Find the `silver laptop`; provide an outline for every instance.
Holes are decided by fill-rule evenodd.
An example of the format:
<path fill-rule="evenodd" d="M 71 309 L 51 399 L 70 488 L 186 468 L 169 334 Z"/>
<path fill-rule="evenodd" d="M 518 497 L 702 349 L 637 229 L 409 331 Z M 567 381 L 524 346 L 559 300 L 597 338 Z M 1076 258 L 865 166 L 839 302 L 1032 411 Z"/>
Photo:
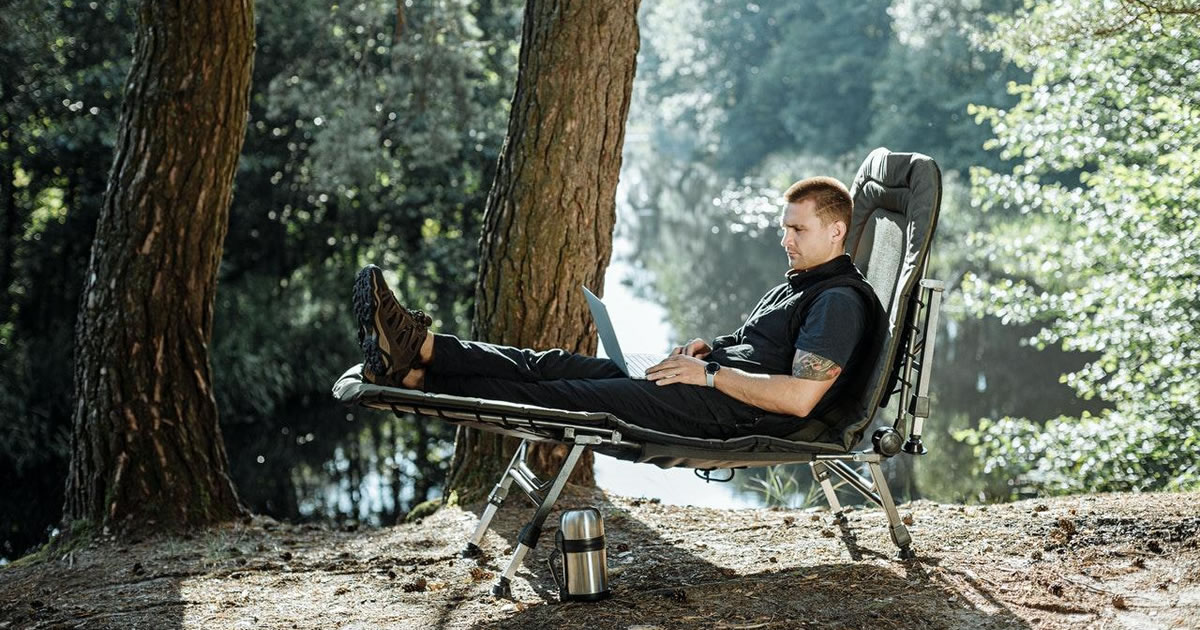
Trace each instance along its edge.
<path fill-rule="evenodd" d="M 630 378 L 643 380 L 646 378 L 645 371 L 669 356 L 665 354 L 641 353 L 631 353 L 627 354 L 622 352 L 605 305 L 601 300 L 585 287 L 582 287 L 588 302 L 591 312 L 596 323 L 601 343 L 608 357 Z"/>

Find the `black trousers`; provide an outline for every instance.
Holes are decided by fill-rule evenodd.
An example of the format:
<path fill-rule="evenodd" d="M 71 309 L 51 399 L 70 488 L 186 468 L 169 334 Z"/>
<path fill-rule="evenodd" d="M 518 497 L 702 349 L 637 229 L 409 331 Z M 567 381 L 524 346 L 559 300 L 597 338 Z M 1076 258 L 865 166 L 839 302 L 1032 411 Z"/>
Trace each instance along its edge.
<path fill-rule="evenodd" d="M 430 392 L 484 398 L 567 410 L 610 413 L 632 424 L 673 434 L 707 438 L 726 439 L 743 435 L 760 434 L 781 436 L 796 432 L 802 420 L 774 415 L 730 397 L 712 388 L 683 384 L 661 386 L 649 381 L 630 379 L 610 360 L 571 353 L 560 349 L 538 351 L 464 340 L 449 335 L 435 334 L 433 360 L 425 374 L 425 389 Z"/>

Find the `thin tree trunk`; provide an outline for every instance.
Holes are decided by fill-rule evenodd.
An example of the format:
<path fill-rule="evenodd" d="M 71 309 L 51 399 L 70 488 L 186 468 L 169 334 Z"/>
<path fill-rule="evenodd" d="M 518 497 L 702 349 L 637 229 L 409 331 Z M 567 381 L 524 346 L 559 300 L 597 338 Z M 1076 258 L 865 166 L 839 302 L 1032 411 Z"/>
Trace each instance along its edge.
<path fill-rule="evenodd" d="M 99 218 L 76 329 L 75 384 L 76 401 L 64 514 L 66 523 L 84 520 L 120 531 L 185 527 L 230 519 L 244 513 L 228 474 L 227 457 L 218 423 L 209 356 L 216 277 L 226 232 L 235 170 L 244 137 L 254 45 L 253 10 L 251 0 L 217 3 L 178 3 L 147 0 L 140 5 L 133 63 L 126 83 L 114 164 Z"/>
<path fill-rule="evenodd" d="M 20 154 L 20 147 L 16 146 L 17 138 L 8 106 L 0 109 L 0 129 L 5 130 L 7 137 L 4 149 L 0 149 L 0 203 L 3 207 L 3 225 L 0 229 L 4 235 L 0 239 L 0 321 L 9 321 L 12 316 L 10 298 L 11 286 L 15 276 L 13 272 L 17 240 L 15 234 L 21 222 L 19 214 L 15 184 L 16 157 Z M 15 99 L 13 85 L 9 82 L 7 73 L 0 73 L 0 99 L 11 101 Z M 6 54 L 0 61 L 9 61 Z"/>
<path fill-rule="evenodd" d="M 392 464 L 390 468 L 390 493 L 392 506 L 388 514 L 386 523 L 395 523 L 405 511 L 402 505 L 401 494 L 401 487 L 404 479 L 401 473 L 400 463 L 402 459 L 402 453 L 399 447 L 401 443 L 399 425 L 406 420 L 394 415 L 388 418 L 388 438 L 386 443 L 392 450 Z"/>
<path fill-rule="evenodd" d="M 596 347 L 595 331 L 580 285 L 601 288 L 610 256 L 615 213 L 615 194 L 638 46 L 637 1 L 580 2 L 530 0 L 525 11 L 518 78 L 506 138 L 485 212 L 474 318 L 474 337 L 497 343 L 542 349 L 555 347 L 592 354 Z M 495 481 L 516 443 L 470 429 L 459 429 L 449 489 L 465 501 L 477 497 Z M 594 484 L 591 454 L 578 465 L 572 482 Z M 555 468 L 550 461 L 560 455 L 536 449 L 530 462 L 544 473 Z"/>
<path fill-rule="evenodd" d="M 15 177 L 14 152 L 10 143 L 7 148 L 0 151 L 0 203 L 3 207 L 3 224 L 0 228 L 2 235 L 0 239 L 0 321 L 8 321 L 12 314 L 10 310 L 10 291 L 13 278 L 14 251 L 17 241 L 14 234 L 19 223 L 14 181 Z M 0 118 L 0 125 L 7 126 L 7 115 Z M 6 86 L 0 94 L 7 94 L 8 90 Z"/>
<path fill-rule="evenodd" d="M 428 429 L 428 422 L 419 420 L 415 423 L 416 437 L 413 446 L 413 461 L 415 469 L 414 488 L 411 508 L 427 500 L 429 491 L 433 485 L 436 469 L 430 465 L 429 461 L 431 436 Z"/>

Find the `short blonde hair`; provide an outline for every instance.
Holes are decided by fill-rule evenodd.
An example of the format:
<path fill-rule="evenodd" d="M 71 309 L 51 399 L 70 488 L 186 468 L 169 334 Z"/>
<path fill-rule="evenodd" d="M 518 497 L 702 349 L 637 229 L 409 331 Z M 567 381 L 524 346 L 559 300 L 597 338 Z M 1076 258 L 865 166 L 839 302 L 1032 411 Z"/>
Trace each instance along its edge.
<path fill-rule="evenodd" d="M 804 179 L 796 182 L 789 187 L 785 194 L 785 198 L 789 204 L 811 199 L 816 203 L 816 214 L 823 224 L 827 225 L 834 221 L 841 221 L 849 228 L 851 221 L 853 203 L 848 189 L 838 180 L 832 177 L 819 176 Z"/>

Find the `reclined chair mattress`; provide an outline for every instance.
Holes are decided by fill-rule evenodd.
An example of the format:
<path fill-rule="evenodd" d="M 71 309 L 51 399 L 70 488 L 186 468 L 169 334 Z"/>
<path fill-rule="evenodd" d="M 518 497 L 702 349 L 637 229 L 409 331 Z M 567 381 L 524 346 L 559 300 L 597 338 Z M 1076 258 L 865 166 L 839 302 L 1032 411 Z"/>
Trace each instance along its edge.
<path fill-rule="evenodd" d="M 565 429 L 616 437 L 592 446 L 594 451 L 629 461 L 654 464 L 662 468 L 685 467 L 704 469 L 769 466 L 776 464 L 809 462 L 816 453 L 844 453 L 847 449 L 839 444 L 798 441 L 759 435 L 746 436 L 725 440 L 699 438 L 666 433 L 638 426 L 608 413 L 578 412 L 491 400 L 432 393 L 375 385 L 364 382 L 357 366 L 343 374 L 334 387 L 334 396 L 345 404 L 357 404 L 377 409 L 433 416 L 453 423 L 532 441 L 562 442 Z"/>

